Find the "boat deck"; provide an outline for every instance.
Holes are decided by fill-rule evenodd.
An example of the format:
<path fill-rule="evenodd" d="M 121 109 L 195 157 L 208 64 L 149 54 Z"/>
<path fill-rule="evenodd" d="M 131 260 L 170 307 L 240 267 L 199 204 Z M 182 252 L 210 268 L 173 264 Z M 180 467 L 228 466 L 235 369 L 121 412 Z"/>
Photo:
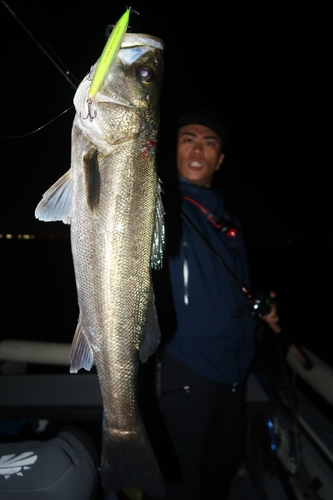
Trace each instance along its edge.
<path fill-rule="evenodd" d="M 15 419 L 23 416 L 31 419 L 59 421 L 74 421 L 84 428 L 94 422 L 99 428 L 102 417 L 102 401 L 97 374 L 81 372 L 77 375 L 67 374 L 9 374 L 0 376 L 0 419 Z M 252 482 L 245 464 L 243 464 L 232 485 L 229 500 L 260 500 Z M 269 399 L 254 377 L 250 376 L 248 385 L 247 400 L 250 415 L 269 408 Z M 286 500 L 287 496 L 283 496 L 283 490 L 275 476 L 270 477 L 266 474 L 261 478 L 265 487 L 269 484 L 269 490 L 274 491 L 274 496 L 266 496 L 267 500 Z M 140 500 L 138 493 L 135 489 L 119 496 L 112 493 L 106 494 L 100 490 L 97 494 L 96 500 Z"/>
<path fill-rule="evenodd" d="M 291 499 L 328 500 L 333 499 L 333 446 L 332 435 L 333 423 L 319 412 L 304 395 L 298 394 L 298 404 L 300 411 L 298 424 L 302 432 L 303 461 L 314 471 L 311 477 L 301 469 L 295 477 L 299 483 L 301 491 L 298 497 L 287 488 L 279 473 L 270 463 L 272 455 L 268 446 L 263 440 L 263 435 L 267 433 L 267 418 L 274 411 L 274 405 L 254 376 L 250 375 L 247 388 L 247 430 L 246 457 L 233 482 L 228 500 L 287 500 Z M 66 373 L 0 374 L 0 419 L 5 420 L 25 418 L 43 420 L 61 423 L 73 423 L 83 430 L 88 429 L 90 437 L 95 431 L 94 440 L 98 454 L 101 438 L 102 400 L 96 373 L 80 372 L 76 375 Z M 100 488 L 94 500 L 141 500 L 139 491 L 126 491 L 126 495 L 105 494 Z M 281 426 L 279 431 L 282 438 L 285 431 Z"/>

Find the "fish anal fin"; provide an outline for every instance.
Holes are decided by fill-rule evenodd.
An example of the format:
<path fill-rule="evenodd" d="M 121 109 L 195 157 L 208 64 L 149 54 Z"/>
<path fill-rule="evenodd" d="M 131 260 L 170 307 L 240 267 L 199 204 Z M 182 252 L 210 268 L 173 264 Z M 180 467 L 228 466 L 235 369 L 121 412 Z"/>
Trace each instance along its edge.
<path fill-rule="evenodd" d="M 83 368 L 88 371 L 92 368 L 94 360 L 93 357 L 93 352 L 88 341 L 81 324 L 81 321 L 79 320 L 75 333 L 72 344 L 70 354 L 70 373 L 76 373 L 79 369 Z"/>
<path fill-rule="evenodd" d="M 98 212 L 100 196 L 100 175 L 98 157 L 98 152 L 96 148 L 92 147 L 87 151 L 83 158 L 83 162 L 85 182 L 86 198 L 89 208 L 94 215 Z"/>
<path fill-rule="evenodd" d="M 141 420 L 138 421 L 137 429 L 130 432 L 126 431 L 123 434 L 119 428 L 112 432 L 112 428 L 103 420 L 103 435 L 101 465 L 101 472 L 103 488 L 106 491 L 120 492 L 129 484 L 133 484 L 144 492 L 153 497 L 163 498 L 165 495 L 165 485 L 160 470 L 143 424 Z"/>
<path fill-rule="evenodd" d="M 37 206 L 35 212 L 35 217 L 40 220 L 48 222 L 55 221 L 61 221 L 66 224 L 70 224 L 71 220 L 72 192 L 72 181 L 71 170 L 68 170 L 65 174 L 56 181 L 43 195 L 42 199 Z"/>
<path fill-rule="evenodd" d="M 159 344 L 161 339 L 161 335 L 155 303 L 155 299 L 152 284 L 151 285 L 151 294 L 150 299 L 148 304 L 146 324 L 145 333 L 139 349 L 139 356 L 142 363 L 146 362 L 151 355 L 155 352 Z"/>
<path fill-rule="evenodd" d="M 151 266 L 156 269 L 161 269 L 163 262 L 163 253 L 165 246 L 165 230 L 164 213 L 164 209 L 161 194 L 161 187 L 159 182 L 158 184 L 158 189 L 156 206 L 155 213 L 155 221 L 154 226 L 152 246 L 151 253 Z"/>

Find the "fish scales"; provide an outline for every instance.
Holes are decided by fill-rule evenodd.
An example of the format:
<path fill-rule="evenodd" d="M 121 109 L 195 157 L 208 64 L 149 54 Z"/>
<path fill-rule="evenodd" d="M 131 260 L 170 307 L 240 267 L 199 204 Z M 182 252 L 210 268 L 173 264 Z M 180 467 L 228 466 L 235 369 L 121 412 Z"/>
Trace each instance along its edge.
<path fill-rule="evenodd" d="M 162 41 L 149 35 L 127 34 L 116 58 L 100 90 L 91 102 L 86 97 L 96 64 L 77 90 L 74 101 L 77 112 L 73 124 L 71 169 L 45 193 L 36 210 L 36 217 L 42 220 L 60 220 L 71 224 L 71 243 L 80 313 L 71 351 L 71 371 L 76 372 L 81 368 L 90 369 L 94 362 L 96 366 L 103 400 L 103 436 L 101 466 L 103 486 L 105 490 L 121 491 L 130 481 L 149 494 L 160 497 L 164 495 L 164 483 L 141 418 L 137 400 L 137 373 L 139 360 L 144 361 L 155 351 L 160 339 L 152 285 L 151 266 L 160 264 L 164 236 L 163 215 L 155 159 L 159 122 L 158 106 L 163 67 L 162 53 L 164 46 Z"/>
<path fill-rule="evenodd" d="M 132 414 L 134 409 L 127 407 L 120 415 L 121 406 L 113 413 L 112 408 L 117 402 L 118 389 L 123 384 L 122 376 L 132 376 L 138 351 L 133 349 L 133 344 L 138 349 L 144 328 L 151 284 L 149 267 L 156 199 L 156 180 L 151 173 L 152 169 L 143 164 L 140 173 L 136 176 L 134 171 L 138 164 L 136 156 L 127 153 L 125 157 L 131 157 L 131 161 L 127 163 L 127 179 L 122 175 L 123 153 L 126 147 L 122 146 L 119 159 L 113 158 L 113 168 L 104 168 L 101 163 L 101 186 L 108 186 L 101 190 L 100 199 L 99 220 L 96 225 L 95 218 L 87 207 L 79 207 L 75 212 L 76 216 L 73 220 L 72 240 L 73 256 L 77 273 L 79 303 L 87 305 L 82 309 L 82 323 L 92 325 L 90 334 L 94 351 L 94 357 L 103 390 L 111 403 L 106 405 L 106 414 L 118 415 L 123 422 L 127 412 Z M 109 196 L 109 190 L 114 183 L 116 195 Z M 96 281 L 96 274 L 101 277 L 108 276 L 108 280 Z M 113 335 L 103 336 L 103 331 L 111 331 Z M 87 230 L 83 236 L 80 229 L 83 225 Z M 84 181 L 82 177 L 80 190 L 84 189 Z M 81 195 L 75 198 L 82 204 Z M 127 334 L 133 330 L 133 335 Z"/>

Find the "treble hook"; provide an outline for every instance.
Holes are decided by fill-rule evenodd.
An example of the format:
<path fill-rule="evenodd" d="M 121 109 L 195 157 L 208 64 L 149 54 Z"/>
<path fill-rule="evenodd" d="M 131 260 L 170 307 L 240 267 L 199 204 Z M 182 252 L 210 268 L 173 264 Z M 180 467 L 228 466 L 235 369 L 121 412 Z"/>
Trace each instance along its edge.
<path fill-rule="evenodd" d="M 88 115 L 91 122 L 97 115 L 97 110 L 95 109 L 93 114 L 91 113 L 92 107 L 92 100 L 90 99 L 87 100 L 88 106 Z"/>
<path fill-rule="evenodd" d="M 89 116 L 90 121 L 94 121 L 93 120 L 97 115 L 97 110 L 94 110 L 93 115 L 92 112 L 92 101 L 91 99 L 87 99 L 88 111 L 87 115 L 85 116 L 84 117 L 80 111 L 80 118 L 84 120 L 88 118 Z"/>

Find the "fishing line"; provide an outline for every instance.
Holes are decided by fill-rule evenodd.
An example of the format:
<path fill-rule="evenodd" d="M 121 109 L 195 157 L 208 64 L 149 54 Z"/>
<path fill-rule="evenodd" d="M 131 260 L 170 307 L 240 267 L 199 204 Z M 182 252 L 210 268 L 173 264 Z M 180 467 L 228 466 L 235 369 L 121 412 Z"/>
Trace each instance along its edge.
<path fill-rule="evenodd" d="M 45 54 L 52 63 L 65 78 L 76 91 L 79 82 L 80 83 L 74 75 L 71 76 L 76 80 L 77 84 L 74 84 L 71 80 L 69 76 L 71 73 L 52 48 L 47 42 L 41 34 L 40 35 L 44 42 L 48 47 L 49 49 L 62 65 L 64 69 L 64 71 L 57 63 L 52 57 L 33 35 L 4 0 L 0 0 L 3 5 L 36 44 L 41 51 Z M 11 139 L 17 139 L 27 137 L 39 131 L 69 111 L 73 106 L 72 104 L 71 106 L 49 121 L 40 127 L 32 131 L 25 134 L 18 135 L 12 136 L 0 133 L 0 137 Z M 129 7 L 130 10 L 141 18 L 140 13 L 133 9 L 134 8 Z M 114 25 L 108 25 L 105 33 L 106 35 L 110 28 L 110 32 Z M 141 26 L 142 22 L 141 23 L 136 29 L 137 29 Z"/>
<path fill-rule="evenodd" d="M 41 44 L 37 40 L 28 29 L 24 24 L 17 16 L 4 0 L 0 0 L 3 5 L 36 44 L 40 50 L 44 53 L 75 90 L 76 90 L 79 83 L 75 76 L 71 74 L 59 57 L 42 36 L 40 35 L 43 40 L 53 54 L 63 66 L 64 70 L 57 63 Z M 66 113 L 73 108 L 73 104 L 71 106 L 43 125 L 36 129 L 30 132 L 20 135 L 11 135 L 13 136 L 2 134 L 0 132 L 0 137 L 11 139 L 17 139 L 27 137 L 39 131 Z M 77 85 L 70 80 L 69 74 L 77 83 Z"/>
<path fill-rule="evenodd" d="M 32 131 L 25 134 L 13 136 L 11 136 L 3 134 L 0 133 L 0 137 L 3 137 L 9 139 L 17 139 L 27 137 L 39 131 L 47 126 L 66 113 L 74 107 L 73 103 L 71 106 L 49 121 L 40 127 Z"/>
<path fill-rule="evenodd" d="M 4 0 L 0 0 L 1 2 L 8 11 L 26 32 L 30 37 L 34 41 L 38 47 L 48 58 L 52 63 L 65 78 L 76 91 L 77 85 L 72 82 L 69 76 L 71 74 L 59 57 L 42 36 L 43 40 L 48 47 L 53 53 L 54 55 L 62 65 L 64 69 L 64 71 L 46 50 L 38 41 L 28 29 L 24 24 L 16 15 L 13 11 Z M 76 77 L 73 74 L 72 77 L 79 85 L 79 82 Z"/>

